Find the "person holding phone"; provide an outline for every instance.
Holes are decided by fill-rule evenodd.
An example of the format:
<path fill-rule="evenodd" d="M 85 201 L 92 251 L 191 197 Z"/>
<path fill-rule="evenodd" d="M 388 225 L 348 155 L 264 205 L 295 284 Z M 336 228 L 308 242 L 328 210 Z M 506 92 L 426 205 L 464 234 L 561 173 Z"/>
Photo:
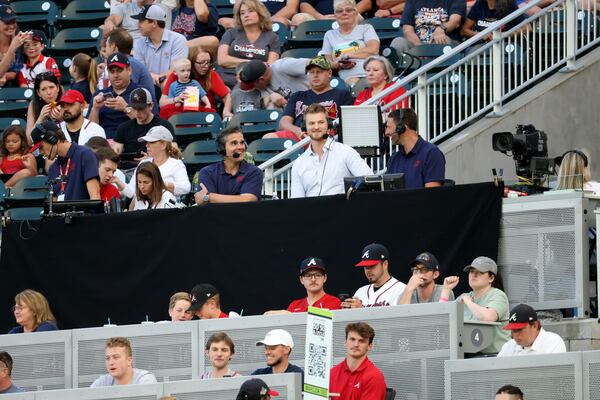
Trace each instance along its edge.
<path fill-rule="evenodd" d="M 129 106 L 135 110 L 135 118 L 125 122 L 117 127 L 117 132 L 112 147 L 117 153 L 121 155 L 121 169 L 128 170 L 135 169 L 140 159 L 146 156 L 145 151 L 145 143 L 137 140 L 145 136 L 152 127 L 159 126 L 163 126 L 168 129 L 171 135 L 175 136 L 174 128 L 171 123 L 161 118 L 153 113 L 154 106 L 151 93 L 145 88 L 137 88 L 131 92 L 129 99 Z"/>
<path fill-rule="evenodd" d="M 309 306 L 332 310 L 336 310 L 341 308 L 341 303 L 340 299 L 332 295 L 328 294 L 324 291 L 324 285 L 327 280 L 327 271 L 322 259 L 315 257 L 309 257 L 301 262 L 299 277 L 300 283 L 306 288 L 307 297 L 292 301 L 286 310 L 277 310 L 267 311 L 264 315 L 270 315 L 283 314 L 297 312 L 307 312 Z"/>

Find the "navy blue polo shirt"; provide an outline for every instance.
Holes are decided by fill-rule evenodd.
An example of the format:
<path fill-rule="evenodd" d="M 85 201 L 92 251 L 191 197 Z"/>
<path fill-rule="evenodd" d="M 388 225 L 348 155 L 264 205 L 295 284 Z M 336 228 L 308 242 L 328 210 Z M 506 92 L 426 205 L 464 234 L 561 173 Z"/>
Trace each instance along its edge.
<path fill-rule="evenodd" d="M 209 193 L 215 193 L 225 195 L 238 195 L 246 193 L 254 194 L 259 200 L 261 197 L 263 177 L 262 172 L 259 168 L 246 162 L 241 162 L 239 171 L 236 175 L 232 175 L 226 172 L 224 166 L 224 162 L 218 162 L 205 167 L 200 170 L 198 182 L 204 184 Z"/>
<path fill-rule="evenodd" d="M 116 135 L 117 127 L 121 124 L 130 120 L 126 113 L 122 111 L 117 111 L 104 106 L 100 109 L 99 116 L 99 124 L 104 128 L 107 139 L 113 139 Z M 112 86 L 101 90 L 97 90 L 90 101 L 90 106 L 88 110 L 87 118 L 89 118 L 95 96 L 101 93 L 112 93 L 114 97 L 120 96 L 124 98 L 127 103 L 129 104 L 130 92 L 139 87 L 135 83 L 131 82 L 124 92 L 120 94 L 114 93 Z"/>
<path fill-rule="evenodd" d="M 66 182 L 64 188 L 64 200 L 89 200 L 89 195 L 86 184 L 91 179 L 99 179 L 99 173 L 98 160 L 94 152 L 85 146 L 80 146 L 76 143 L 72 143 L 68 151 L 66 157 L 58 157 L 54 163 L 49 168 L 48 173 L 49 179 L 55 179 L 59 177 L 62 167 L 62 174 L 66 176 Z M 63 194 L 61 190 L 61 184 L 54 184 L 54 191 L 56 196 Z"/>
<path fill-rule="evenodd" d="M 260 375 L 273 374 L 273 370 L 271 366 L 268 366 L 268 367 L 255 370 L 251 375 Z M 288 364 L 288 366 L 285 372 L 286 373 L 298 373 L 303 374 L 304 372 L 302 368 L 298 366 L 292 364 Z"/>
<path fill-rule="evenodd" d="M 443 182 L 445 178 L 445 158 L 442 152 L 433 144 L 424 140 L 420 136 L 415 145 L 407 155 L 401 145 L 399 151 L 393 153 L 388 161 L 386 174 L 405 173 L 405 186 L 407 189 L 424 188 L 426 183 L 438 181 Z"/>

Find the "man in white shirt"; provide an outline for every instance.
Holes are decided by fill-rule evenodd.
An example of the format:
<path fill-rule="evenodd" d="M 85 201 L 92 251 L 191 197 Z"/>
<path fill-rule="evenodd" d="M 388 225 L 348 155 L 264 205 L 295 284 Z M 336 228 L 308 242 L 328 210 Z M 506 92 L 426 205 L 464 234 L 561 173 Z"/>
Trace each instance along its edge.
<path fill-rule="evenodd" d="M 364 267 L 364 272 L 370 284 L 359 288 L 354 295 L 354 297 L 346 300 L 342 303 L 342 308 L 353 308 L 383 306 L 397 305 L 406 287 L 406 285 L 390 275 L 388 270 L 389 266 L 389 253 L 386 247 L 381 244 L 373 243 L 368 245 L 363 249 L 361 260 L 356 266 L 359 267 Z"/>
<path fill-rule="evenodd" d="M 531 307 L 525 304 L 519 304 L 512 309 L 510 313 L 509 322 L 503 329 L 511 331 L 512 339 L 504 344 L 501 350 L 498 354 L 498 357 L 537 354 L 561 353 L 566 352 L 566 347 L 561 337 L 554 333 L 545 331 L 538 320 L 535 310 Z"/>
<path fill-rule="evenodd" d="M 98 136 L 106 139 L 105 130 L 96 123 L 83 117 L 83 109 L 85 105 L 85 100 L 83 94 L 76 90 L 68 90 L 63 95 L 58 102 L 62 109 L 63 122 L 60 123 L 60 128 L 64 133 L 68 141 L 73 141 L 80 145 L 85 145 L 91 137 Z"/>
<path fill-rule="evenodd" d="M 132 349 L 129 340 L 124 337 L 114 337 L 107 340 L 105 351 L 105 362 L 108 373 L 97 378 L 90 387 L 99 387 L 119 385 L 138 384 L 150 384 L 157 383 L 155 376 L 151 373 L 142 369 L 133 368 Z"/>
<path fill-rule="evenodd" d="M 311 140 L 308 148 L 294 163 L 292 169 L 291 196 L 293 198 L 340 194 L 344 193 L 344 177 L 355 176 L 373 175 L 372 170 L 353 148 L 336 141 L 329 134 L 328 116 L 326 109 L 320 104 L 316 103 L 309 106 L 304 114 L 305 125 L 304 129 Z"/>

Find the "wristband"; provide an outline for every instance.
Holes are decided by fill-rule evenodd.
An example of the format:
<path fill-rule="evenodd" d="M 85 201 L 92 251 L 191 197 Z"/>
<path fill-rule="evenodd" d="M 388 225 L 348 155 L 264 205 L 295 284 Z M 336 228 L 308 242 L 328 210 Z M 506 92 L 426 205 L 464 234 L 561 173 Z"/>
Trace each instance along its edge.
<path fill-rule="evenodd" d="M 439 300 L 439 302 L 447 302 L 450 300 L 446 297 L 440 297 Z"/>
<path fill-rule="evenodd" d="M 386 10 L 389 12 L 388 16 L 394 15 L 393 14 L 393 13 L 391 9 Z"/>

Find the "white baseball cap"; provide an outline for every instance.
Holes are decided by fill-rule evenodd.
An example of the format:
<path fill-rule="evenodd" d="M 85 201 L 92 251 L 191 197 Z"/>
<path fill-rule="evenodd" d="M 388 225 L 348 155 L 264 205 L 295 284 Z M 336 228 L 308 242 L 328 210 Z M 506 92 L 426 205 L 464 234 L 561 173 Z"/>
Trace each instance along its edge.
<path fill-rule="evenodd" d="M 267 345 L 271 346 L 276 345 L 284 345 L 293 348 L 294 344 L 293 340 L 289 332 L 285 330 L 281 329 L 275 329 L 268 332 L 263 340 L 256 342 L 256 346 Z"/>
<path fill-rule="evenodd" d="M 139 14 L 130 16 L 132 19 L 143 20 L 149 20 L 166 21 L 167 17 L 166 12 L 158 5 L 153 4 L 151 5 L 145 5 L 142 9 Z"/>
<path fill-rule="evenodd" d="M 170 131 L 166 127 L 162 126 L 156 126 L 147 131 L 145 136 L 138 138 L 138 142 L 151 142 L 164 141 L 171 142 L 173 141 L 173 137 Z"/>

